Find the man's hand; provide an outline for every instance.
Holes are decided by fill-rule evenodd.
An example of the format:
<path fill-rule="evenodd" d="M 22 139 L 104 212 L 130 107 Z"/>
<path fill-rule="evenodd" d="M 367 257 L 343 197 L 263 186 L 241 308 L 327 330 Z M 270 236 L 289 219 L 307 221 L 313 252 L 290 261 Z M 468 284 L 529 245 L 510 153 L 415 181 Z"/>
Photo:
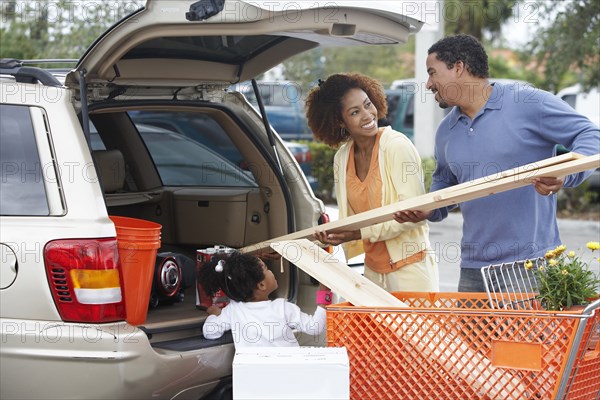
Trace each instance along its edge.
<path fill-rule="evenodd" d="M 543 177 L 533 179 L 533 184 L 536 191 L 541 195 L 545 196 L 549 196 L 558 192 L 562 187 L 564 183 L 564 178 Z"/>
<path fill-rule="evenodd" d="M 427 219 L 432 213 L 432 211 L 426 212 L 415 210 L 405 210 L 394 213 L 393 217 L 395 221 L 399 223 L 403 223 L 408 222 L 417 223 Z"/>

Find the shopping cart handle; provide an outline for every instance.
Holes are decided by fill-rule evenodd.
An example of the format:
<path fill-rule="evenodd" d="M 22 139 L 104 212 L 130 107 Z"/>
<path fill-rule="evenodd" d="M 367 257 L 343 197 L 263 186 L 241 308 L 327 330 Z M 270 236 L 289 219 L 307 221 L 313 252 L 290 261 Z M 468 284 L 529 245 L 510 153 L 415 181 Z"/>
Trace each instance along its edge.
<path fill-rule="evenodd" d="M 600 307 L 600 298 L 598 299 L 597 299 L 585 307 L 582 313 L 586 314 L 590 314 L 596 309 Z"/>

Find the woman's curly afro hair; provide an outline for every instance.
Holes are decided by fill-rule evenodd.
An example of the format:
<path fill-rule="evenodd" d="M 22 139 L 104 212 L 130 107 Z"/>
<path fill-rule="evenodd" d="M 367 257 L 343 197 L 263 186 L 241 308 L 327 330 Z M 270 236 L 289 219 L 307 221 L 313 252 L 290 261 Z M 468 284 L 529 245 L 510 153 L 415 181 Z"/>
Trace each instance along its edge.
<path fill-rule="evenodd" d="M 305 104 L 305 108 L 308 124 L 316 139 L 334 147 L 349 139 L 348 133 L 341 130 L 342 122 L 342 99 L 350 89 L 360 89 L 365 92 L 377 110 L 379 119 L 387 117 L 387 105 L 385 91 L 383 87 L 377 80 L 359 73 L 341 73 L 331 75 L 324 81 L 320 81 L 318 86 L 314 87 L 308 94 Z"/>

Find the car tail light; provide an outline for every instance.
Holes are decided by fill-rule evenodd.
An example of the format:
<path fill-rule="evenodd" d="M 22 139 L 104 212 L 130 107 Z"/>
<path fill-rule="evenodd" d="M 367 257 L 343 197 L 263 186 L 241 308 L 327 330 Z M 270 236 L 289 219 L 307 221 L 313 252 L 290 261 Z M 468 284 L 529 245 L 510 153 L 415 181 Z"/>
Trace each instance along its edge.
<path fill-rule="evenodd" d="M 62 320 L 69 322 L 107 322 L 124 320 L 126 315 L 122 289 L 122 275 L 118 257 L 117 242 L 116 238 L 106 238 L 102 239 L 78 239 L 58 240 L 50 242 L 44 248 L 44 258 L 47 276 L 52 295 Z"/>
<path fill-rule="evenodd" d="M 296 151 L 294 152 L 294 156 L 299 164 L 310 162 L 311 162 L 311 152 L 308 150 L 299 150 L 301 151 Z"/>
<path fill-rule="evenodd" d="M 311 158 L 312 159 L 310 150 L 307 150 L 304 154 L 304 162 L 311 162 Z"/>
<path fill-rule="evenodd" d="M 321 213 L 321 215 L 318 222 L 319 225 L 324 224 L 330 222 L 330 218 L 328 214 L 326 213 Z"/>

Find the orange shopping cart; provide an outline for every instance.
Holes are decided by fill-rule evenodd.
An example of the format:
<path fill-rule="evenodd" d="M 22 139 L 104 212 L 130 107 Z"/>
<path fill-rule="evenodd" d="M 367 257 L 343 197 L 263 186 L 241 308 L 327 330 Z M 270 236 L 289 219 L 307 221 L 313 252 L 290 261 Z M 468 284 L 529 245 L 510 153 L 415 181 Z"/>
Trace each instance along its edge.
<path fill-rule="evenodd" d="M 594 302 L 581 311 L 574 312 L 537 310 L 532 307 L 498 307 L 512 302 L 508 293 L 496 293 L 491 301 L 489 293 L 419 293 L 399 292 L 393 294 L 409 306 L 402 308 L 356 307 L 347 302 L 327 307 L 327 346 L 339 347 L 344 345 L 349 353 L 351 398 L 355 400 L 372 399 L 490 399 L 494 400 L 551 399 L 598 399 L 600 395 L 600 299 Z"/>

